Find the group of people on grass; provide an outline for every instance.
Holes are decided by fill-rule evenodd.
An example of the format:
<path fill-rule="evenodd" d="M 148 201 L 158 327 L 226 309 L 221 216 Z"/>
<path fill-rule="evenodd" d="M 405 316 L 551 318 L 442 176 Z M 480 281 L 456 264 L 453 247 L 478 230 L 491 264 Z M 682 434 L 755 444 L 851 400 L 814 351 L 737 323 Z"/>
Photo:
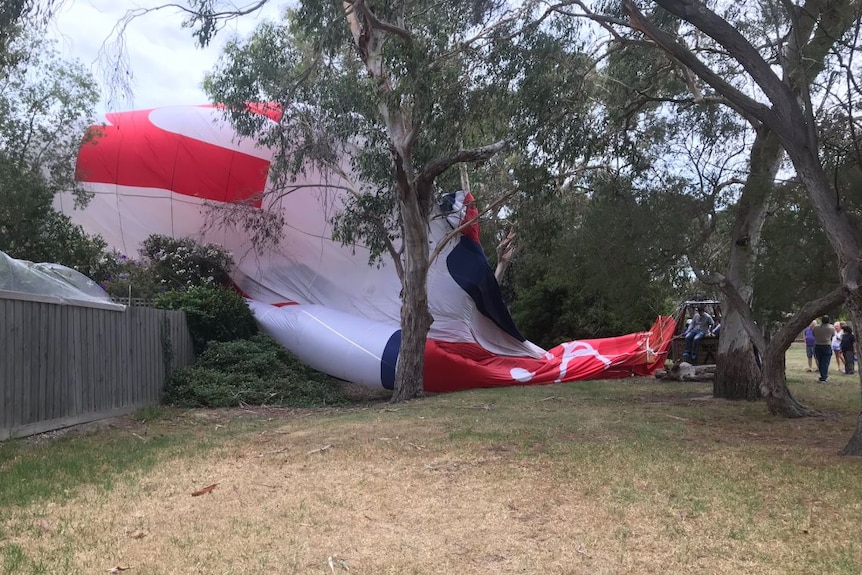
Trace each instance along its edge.
<path fill-rule="evenodd" d="M 815 363 L 820 376 L 818 381 L 822 383 L 827 382 L 831 359 L 834 355 L 838 369 L 844 368 L 844 374 L 850 375 L 855 373 L 855 336 L 851 325 L 837 321 L 833 325 L 829 316 L 824 315 L 819 324 L 814 320 L 804 332 L 809 372 L 814 371 L 811 362 Z"/>

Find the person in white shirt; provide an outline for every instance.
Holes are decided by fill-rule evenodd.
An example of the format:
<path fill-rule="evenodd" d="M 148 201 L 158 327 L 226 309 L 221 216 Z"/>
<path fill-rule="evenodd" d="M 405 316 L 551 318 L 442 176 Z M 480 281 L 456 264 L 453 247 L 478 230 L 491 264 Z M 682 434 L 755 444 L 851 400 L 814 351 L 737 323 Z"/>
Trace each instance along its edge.
<path fill-rule="evenodd" d="M 842 325 L 840 321 L 836 321 L 833 325 L 835 332 L 831 341 L 831 346 L 835 359 L 837 368 L 841 370 L 844 363 L 843 352 L 841 351 L 841 347 Z"/>

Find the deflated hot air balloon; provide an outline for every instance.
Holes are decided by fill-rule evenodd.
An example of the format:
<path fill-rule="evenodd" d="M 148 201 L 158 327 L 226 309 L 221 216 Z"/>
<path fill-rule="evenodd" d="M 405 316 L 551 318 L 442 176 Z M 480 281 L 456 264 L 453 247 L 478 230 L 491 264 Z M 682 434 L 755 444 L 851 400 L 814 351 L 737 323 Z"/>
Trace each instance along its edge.
<path fill-rule="evenodd" d="M 372 387 L 393 388 L 400 343 L 400 281 L 391 262 L 369 267 L 369 251 L 361 246 L 344 246 L 332 239 L 331 217 L 343 204 L 345 185 L 338 185 L 337 177 L 307 166 L 289 194 L 266 195 L 271 152 L 248 139 L 239 139 L 216 106 L 179 106 L 108 114 L 96 143 L 83 145 L 76 164 L 79 182 L 94 195 L 86 210 L 73 210 L 71 198 L 61 198 L 60 207 L 90 233 L 99 233 L 113 248 L 132 253 L 149 234 L 190 237 L 224 246 L 233 253 L 237 264 L 232 280 L 245 296 L 261 328 L 309 365 L 330 375 Z M 424 390 L 437 393 L 479 387 L 535 384 L 652 374 L 664 361 L 674 326 L 672 319 L 660 317 L 650 331 L 609 338 L 568 342 L 546 351 L 526 340 L 517 329 L 502 300 L 500 290 L 479 242 L 478 224 L 472 224 L 444 246 L 428 272 L 429 306 L 433 319 L 425 348 Z M 208 203 L 244 202 L 283 217 L 283 238 L 277 247 L 257 252 L 245 233 L 237 229 L 204 227 Z M 446 195 L 429 227 L 432 250 L 456 227 L 477 215 L 471 194 L 460 191 Z M 261 106 L 258 112 L 277 120 L 278 112 Z"/>

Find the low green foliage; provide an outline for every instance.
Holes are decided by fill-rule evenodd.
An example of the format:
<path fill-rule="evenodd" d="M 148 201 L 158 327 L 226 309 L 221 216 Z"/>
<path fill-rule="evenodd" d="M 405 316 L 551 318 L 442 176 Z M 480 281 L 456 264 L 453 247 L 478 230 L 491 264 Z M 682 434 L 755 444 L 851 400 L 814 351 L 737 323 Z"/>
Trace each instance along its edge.
<path fill-rule="evenodd" d="M 195 365 L 180 369 L 173 374 L 166 387 L 165 402 L 185 407 L 229 407 L 243 405 L 282 405 L 298 407 L 310 407 L 343 404 L 346 400 L 340 386 L 336 381 L 303 365 L 270 337 L 258 334 L 250 339 L 242 339 L 226 342 L 212 342 Z"/>
<path fill-rule="evenodd" d="M 249 338 L 256 334 L 258 330 L 251 311 L 245 301 L 238 293 L 224 288 L 203 286 L 197 286 L 184 291 L 168 291 L 155 297 L 155 305 L 160 308 L 186 311 L 189 329 L 196 354 L 201 355 L 211 341 L 223 342 L 239 339 Z"/>
<path fill-rule="evenodd" d="M 233 264 L 232 256 L 226 249 L 214 244 L 201 244 L 190 238 L 174 238 L 154 233 L 145 239 L 140 250 L 141 259 L 134 259 L 115 252 L 109 255 L 110 265 L 104 266 L 103 273 L 97 279 L 105 290 L 115 296 L 151 299 L 169 290 L 183 290 L 198 286 L 223 287 L 230 284 L 229 274 Z"/>

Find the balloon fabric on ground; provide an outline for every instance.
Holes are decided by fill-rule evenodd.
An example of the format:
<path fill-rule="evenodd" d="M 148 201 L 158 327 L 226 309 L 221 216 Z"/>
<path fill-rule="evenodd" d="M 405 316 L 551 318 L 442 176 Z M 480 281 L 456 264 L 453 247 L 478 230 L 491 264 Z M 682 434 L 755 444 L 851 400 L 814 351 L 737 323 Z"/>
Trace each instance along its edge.
<path fill-rule="evenodd" d="M 77 165 L 77 180 L 95 196 L 85 211 L 73 210 L 72 197 L 59 197 L 60 208 L 92 234 L 100 233 L 111 246 L 126 253 L 134 252 L 150 234 L 197 238 L 232 250 L 237 264 L 232 278 L 238 290 L 247 297 L 260 327 L 310 366 L 334 376 L 375 388 L 393 388 L 400 341 L 400 281 L 391 262 L 369 267 L 368 251 L 362 246 L 345 246 L 331 239 L 330 216 L 340 208 L 347 183 L 339 175 L 323 174 L 310 165 L 298 177 L 290 194 L 267 194 L 267 175 L 271 153 L 247 139 L 239 139 L 215 106 L 181 106 L 107 114 L 96 143 L 82 146 Z M 512 320 L 478 239 L 478 224 L 472 224 L 445 245 L 431 267 L 428 280 L 429 308 L 434 319 L 425 347 L 424 390 L 432 392 L 653 374 L 664 362 L 674 326 L 671 318 L 659 317 L 650 331 L 609 338 L 568 342 L 546 351 L 523 338 Z M 204 226 L 208 204 L 243 201 L 257 209 L 278 213 L 283 219 L 283 238 L 276 248 L 256 250 L 247 235 L 235 228 Z M 472 195 L 459 190 L 442 198 L 439 214 L 429 222 L 433 250 L 451 231 L 477 214 Z M 278 113 L 261 106 L 261 113 L 277 122 Z"/>

